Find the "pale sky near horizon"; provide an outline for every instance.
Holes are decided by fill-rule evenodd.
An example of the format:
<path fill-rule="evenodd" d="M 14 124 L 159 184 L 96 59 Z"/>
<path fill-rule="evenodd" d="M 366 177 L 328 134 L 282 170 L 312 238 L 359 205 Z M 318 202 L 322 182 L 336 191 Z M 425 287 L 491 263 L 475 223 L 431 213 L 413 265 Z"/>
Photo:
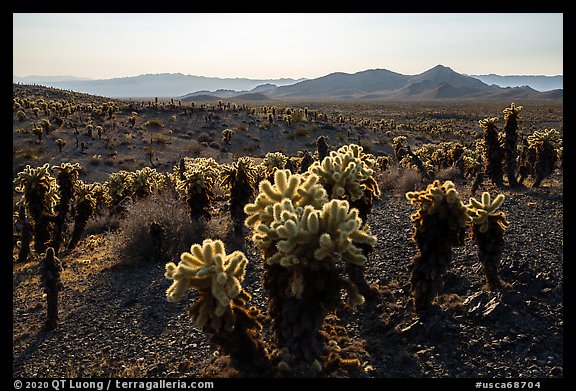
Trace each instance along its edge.
<path fill-rule="evenodd" d="M 256 13 L 143 14 L 137 13 L 112 14 L 106 13 L 67 14 L 47 13 L 43 14 L 15 13 L 13 17 L 13 76 L 58 76 L 67 75 L 97 79 L 131 76 L 150 73 L 181 73 L 191 75 L 215 77 L 243 77 L 255 79 L 296 78 L 317 78 L 333 72 L 353 73 L 369 69 L 379 68 L 414 76 L 440 64 L 464 74 L 537 75 L 563 75 L 563 13 L 435 13 L 431 14 L 371 13 Z"/>

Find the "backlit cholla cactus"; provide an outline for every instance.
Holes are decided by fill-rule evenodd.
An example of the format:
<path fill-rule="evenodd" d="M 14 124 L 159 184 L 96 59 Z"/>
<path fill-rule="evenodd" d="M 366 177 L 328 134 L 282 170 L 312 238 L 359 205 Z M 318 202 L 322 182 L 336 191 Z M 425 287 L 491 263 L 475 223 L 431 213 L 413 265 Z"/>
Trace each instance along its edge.
<path fill-rule="evenodd" d="M 75 217 L 75 221 L 73 230 L 70 241 L 68 245 L 68 249 L 74 249 L 80 240 L 89 219 L 94 212 L 98 201 L 94 197 L 94 192 L 95 188 L 102 185 L 96 183 L 86 184 L 81 180 L 77 180 L 75 184 L 75 201 L 74 205 Z"/>
<path fill-rule="evenodd" d="M 146 197 L 154 191 L 161 190 L 168 186 L 166 185 L 164 176 L 156 171 L 156 169 L 148 167 L 145 167 L 132 173 L 131 173 L 129 193 L 135 199 Z"/>
<path fill-rule="evenodd" d="M 268 152 L 265 156 L 260 165 L 259 170 L 259 179 L 266 179 L 273 182 L 274 178 L 274 173 L 280 169 L 284 169 L 289 158 L 281 152 Z"/>
<path fill-rule="evenodd" d="M 230 145 L 230 141 L 232 136 L 234 133 L 235 132 L 231 129 L 224 129 L 221 134 L 221 138 L 224 143 Z"/>
<path fill-rule="evenodd" d="M 518 134 L 517 136 L 518 125 L 517 120 L 521 118 L 519 114 L 523 107 L 524 106 L 516 106 L 515 103 L 511 103 L 511 106 L 504 109 L 503 111 L 505 123 L 504 122 L 505 141 L 504 150 L 506 165 L 506 172 L 509 184 L 509 186 L 514 187 L 518 185 L 516 178 L 516 162 L 518 153 L 517 152 L 517 146 Z"/>
<path fill-rule="evenodd" d="M 190 210 L 191 220 L 196 221 L 199 217 L 210 218 L 210 208 L 215 196 L 213 190 L 214 186 L 219 180 L 221 174 L 222 168 L 213 158 L 189 158 L 187 157 L 180 160 L 179 164 L 174 166 L 171 180 L 175 185 L 175 189 L 183 195 Z"/>
<path fill-rule="evenodd" d="M 332 152 L 320 162 L 313 163 L 309 171 L 319 176 L 320 182 L 327 191 L 329 198 L 347 200 L 351 207 L 358 210 L 361 221 L 366 224 L 375 198 L 380 196 L 380 191 L 374 176 L 374 168 L 377 162 L 373 155 L 363 153 L 363 147 L 353 144 L 343 146 L 336 151 Z M 371 288 L 365 278 L 363 269 L 358 265 L 352 263 L 345 266 L 350 277 L 359 288 L 364 296 L 368 298 L 375 297 L 376 292 Z M 364 244 L 360 246 L 366 257 L 372 250 L 371 246 Z"/>
<path fill-rule="evenodd" d="M 502 162 L 504 158 L 504 152 L 500 144 L 498 133 L 496 127 L 497 117 L 490 118 L 487 118 L 479 121 L 480 126 L 483 128 L 484 136 L 485 158 L 485 172 L 491 180 L 493 184 L 499 187 L 503 186 L 503 171 Z"/>
<path fill-rule="evenodd" d="M 110 174 L 106 182 L 106 186 L 110 200 L 111 205 L 114 206 L 120 205 L 124 199 L 131 196 L 132 180 L 132 173 L 128 171 L 124 170 L 119 170 L 121 171 L 114 172 Z"/>
<path fill-rule="evenodd" d="M 419 209 L 411 217 L 414 223 L 414 233 L 412 237 L 416 243 L 420 254 L 414 258 L 411 267 L 411 288 L 414 298 L 414 303 L 416 311 L 420 316 L 425 315 L 430 305 L 442 287 L 442 276 L 451 262 L 452 247 L 463 245 L 466 226 L 471 219 L 468 214 L 468 210 L 460 199 L 459 195 L 451 181 L 447 181 L 442 184 L 437 179 L 424 190 L 405 193 L 407 198 L 412 204 L 418 205 Z"/>
<path fill-rule="evenodd" d="M 371 207 L 372 197 L 381 195 L 373 176 L 375 161 L 370 155 L 363 153 L 363 147 L 353 144 L 342 146 L 336 151 L 329 152 L 331 153 L 320 162 L 316 162 L 311 166 L 309 170 L 320 177 L 320 182 L 326 189 L 331 199 L 345 199 L 352 202 L 362 199 L 367 199 L 366 207 Z M 369 211 L 364 211 L 363 216 L 365 219 Z"/>
<path fill-rule="evenodd" d="M 184 252 L 178 264 L 171 262 L 166 265 L 165 277 L 173 281 L 166 293 L 169 302 L 179 302 L 188 290 L 198 291 L 199 297 L 190 308 L 189 313 L 195 324 L 204 331 L 213 335 L 213 341 L 231 356 L 232 364 L 247 376 L 265 375 L 268 365 L 268 356 L 259 333 L 262 327 L 258 319 L 261 313 L 254 307 L 247 308 L 246 306 L 251 297 L 242 287 L 242 282 L 245 276 L 248 260 L 242 252 L 236 251 L 230 254 L 226 253 L 224 243 L 219 240 L 205 239 L 202 244 L 193 244 L 189 252 Z"/>
<path fill-rule="evenodd" d="M 251 158 L 245 156 L 240 158 L 231 165 L 227 165 L 222 168 L 222 172 L 220 185 L 225 189 L 229 189 L 230 193 L 230 210 L 236 233 L 241 233 L 244 221 L 246 217 L 244 210 L 244 206 L 249 202 L 253 195 L 255 190 L 257 173 L 256 168 Z"/>
<path fill-rule="evenodd" d="M 53 166 L 52 169 L 57 172 L 56 176 L 56 180 L 59 190 L 59 201 L 55 208 L 56 213 L 55 224 L 55 231 L 52 246 L 56 255 L 58 255 L 65 231 L 65 222 L 72 202 L 74 197 L 74 191 L 75 183 L 80 173 L 81 167 L 79 163 L 64 163 L 58 166 Z"/>
<path fill-rule="evenodd" d="M 50 228 L 53 218 L 54 208 L 59 200 L 58 191 L 58 186 L 55 179 L 50 174 L 49 170 L 50 166 L 47 163 L 40 167 L 33 168 L 28 164 L 23 171 L 18 173 L 17 177 L 13 182 L 16 186 L 14 191 L 23 193 L 23 200 L 26 206 L 26 214 L 30 215 L 33 221 L 34 245 L 34 250 L 39 255 L 45 253 L 50 237 Z"/>
<path fill-rule="evenodd" d="M 326 337 L 320 332 L 326 315 L 337 307 L 342 289 L 347 290 L 349 303 L 354 306 L 364 301 L 353 282 L 343 276 L 341 261 L 361 265 L 366 261 L 359 244 L 375 245 L 376 237 L 363 227 L 357 209 L 351 209 L 347 200 L 328 200 L 326 191 L 315 174 L 291 174 L 289 170 L 277 170 L 273 184 L 266 180 L 260 183 L 258 195 L 254 203 L 246 205 L 245 210 L 247 214 L 246 225 L 253 229 L 252 240 L 262 251 L 265 262 L 264 286 L 269 294 L 269 312 L 273 321 L 272 326 L 279 347 L 288 349 L 287 362 L 282 361 L 278 366 L 298 376 L 316 374 L 326 360 Z"/>
<path fill-rule="evenodd" d="M 562 143 L 559 132 L 555 129 L 546 129 L 543 131 L 535 131 L 532 135 L 528 136 L 528 141 L 529 147 L 535 156 L 535 160 L 533 168 L 535 179 L 533 187 L 539 187 L 543 179 L 547 178 L 553 171 L 559 155 L 557 151 L 560 147 Z"/>
<path fill-rule="evenodd" d="M 467 208 L 472 219 L 472 229 L 471 236 L 477 244 L 478 256 L 484 270 L 488 287 L 493 290 L 504 285 L 499 277 L 499 273 L 500 261 L 502 254 L 504 242 L 503 234 L 506 228 L 509 224 L 507 220 L 504 212 L 495 213 L 497 209 L 501 206 L 505 198 L 504 194 L 500 194 L 492 201 L 489 192 L 484 192 L 480 202 L 474 198 L 470 198 Z"/>

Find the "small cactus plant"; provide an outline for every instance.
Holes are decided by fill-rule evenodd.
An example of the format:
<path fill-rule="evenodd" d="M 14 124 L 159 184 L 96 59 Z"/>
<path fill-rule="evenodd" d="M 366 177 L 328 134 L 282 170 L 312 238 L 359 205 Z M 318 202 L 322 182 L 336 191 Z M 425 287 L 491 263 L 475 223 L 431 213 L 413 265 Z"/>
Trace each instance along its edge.
<path fill-rule="evenodd" d="M 248 376 L 262 375 L 268 369 L 268 356 L 260 337 L 261 324 L 258 320 L 260 313 L 255 307 L 246 307 L 251 297 L 242 287 L 248 261 L 244 254 L 239 250 L 227 255 L 223 242 L 219 240 L 205 239 L 202 244 L 193 244 L 189 252 L 184 252 L 178 264 L 171 262 L 166 265 L 165 277 L 173 282 L 166 293 L 169 302 L 179 302 L 187 291 L 193 289 L 199 293 L 199 297 L 191 307 L 189 313 L 194 323 L 205 332 L 213 334 L 213 341 L 231 356 L 232 364 Z"/>
<path fill-rule="evenodd" d="M 505 198 L 504 194 L 500 194 L 492 200 L 488 192 L 484 192 L 480 202 L 474 198 L 470 198 L 469 202 L 466 206 L 472 219 L 472 227 L 471 236 L 477 244 L 478 254 L 479 259 L 483 267 L 489 289 L 495 289 L 504 286 L 499 277 L 499 270 L 504 242 L 503 235 L 504 231 L 509 224 L 504 212 L 494 213 L 502 204 Z"/>
<path fill-rule="evenodd" d="M 358 244 L 374 245 L 377 239 L 364 227 L 356 209 L 351 208 L 346 200 L 328 200 L 326 191 L 319 182 L 320 178 L 311 172 L 306 175 L 291 174 L 289 170 L 279 170 L 275 172 L 274 184 L 267 180 L 262 181 L 259 186 L 260 191 L 254 203 L 246 205 L 245 210 L 247 214 L 246 225 L 253 229 L 252 241 L 261 249 L 265 262 L 264 286 L 269 294 L 269 312 L 272 319 L 272 327 L 279 347 L 287 349 L 286 360 L 280 362 L 279 366 L 297 375 L 317 374 L 322 368 L 320 361 L 325 359 L 326 347 L 325 336 L 320 332 L 327 313 L 337 307 L 342 289 L 347 290 L 349 305 L 361 304 L 364 299 L 353 282 L 341 275 L 340 261 L 361 265 L 367 260 Z"/>
<path fill-rule="evenodd" d="M 560 146 L 562 142 L 559 132 L 555 129 L 546 129 L 543 131 L 535 131 L 532 135 L 528 136 L 528 140 L 529 148 L 534 151 L 535 160 L 533 169 L 535 176 L 533 187 L 539 187 L 542 181 L 546 178 L 553 172 L 555 163 L 558 159 L 558 155 L 557 150 Z"/>
<path fill-rule="evenodd" d="M 50 330 L 56 329 L 58 322 L 58 292 L 62 289 L 62 285 L 60 275 L 62 268 L 58 258 L 55 255 L 54 248 L 48 247 L 40 267 L 40 273 L 47 299 L 47 317 L 45 325 L 45 329 Z"/>
<path fill-rule="evenodd" d="M 243 225 L 246 215 L 244 211 L 244 207 L 250 200 L 255 192 L 256 180 L 256 169 L 252 159 L 248 157 L 241 157 L 230 166 L 224 166 L 221 178 L 221 186 L 230 190 L 230 211 L 234 225 L 234 229 L 237 234 L 241 233 Z"/>
<path fill-rule="evenodd" d="M 504 124 L 505 139 L 504 154 L 505 154 L 506 170 L 508 181 L 510 187 L 516 187 L 518 184 L 516 177 L 517 144 L 518 136 L 517 134 L 518 126 L 517 120 L 521 118 L 519 114 L 523 107 L 524 106 L 516 106 L 515 103 L 511 103 L 511 106 L 504 109 L 503 111 L 505 123 Z"/>
<path fill-rule="evenodd" d="M 491 118 L 487 118 L 479 121 L 480 126 L 483 128 L 484 135 L 485 159 L 485 172 L 492 182 L 492 183 L 498 187 L 502 187 L 503 183 L 503 170 L 502 163 L 504 156 L 504 152 L 500 144 L 498 133 L 496 127 L 497 117 L 493 117 Z"/>
<path fill-rule="evenodd" d="M 52 246 L 57 256 L 66 230 L 65 224 L 71 204 L 73 200 L 75 183 L 78 178 L 81 168 L 80 164 L 63 163 L 59 166 L 53 166 L 51 169 L 57 171 L 56 180 L 59 190 L 59 201 L 55 208 L 57 213 L 55 219 L 55 229 Z"/>
<path fill-rule="evenodd" d="M 411 217 L 414 223 L 414 233 L 412 238 L 416 243 L 420 254 L 414 258 L 411 267 L 411 290 L 413 294 L 415 310 L 421 316 L 425 316 L 429 309 L 432 302 L 442 287 L 442 276 L 451 262 L 451 248 L 463 245 L 464 241 L 465 228 L 471 219 L 465 206 L 460 199 L 454 185 L 451 181 L 447 181 L 442 184 L 436 180 L 424 190 L 405 193 L 407 198 L 412 204 L 417 204 L 419 208 Z"/>
<path fill-rule="evenodd" d="M 68 249 L 74 249 L 81 238 L 88 221 L 94 212 L 98 201 L 93 196 L 94 189 L 99 185 L 98 183 L 86 184 L 81 180 L 76 181 L 75 194 L 75 202 L 74 206 L 75 216 L 75 221 L 73 231 L 68 245 Z"/>

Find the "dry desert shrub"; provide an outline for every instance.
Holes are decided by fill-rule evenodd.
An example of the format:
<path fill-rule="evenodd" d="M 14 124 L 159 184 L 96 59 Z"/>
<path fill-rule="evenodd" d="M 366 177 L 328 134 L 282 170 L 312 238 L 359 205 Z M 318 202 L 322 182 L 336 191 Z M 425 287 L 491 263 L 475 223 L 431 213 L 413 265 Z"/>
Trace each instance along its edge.
<path fill-rule="evenodd" d="M 130 204 L 127 208 L 126 215 L 120 222 L 118 230 L 111 234 L 112 253 L 120 262 L 125 263 L 148 261 L 161 262 L 167 259 L 179 258 L 180 254 L 201 239 L 202 227 L 200 222 L 191 222 L 189 215 L 189 211 L 186 205 L 169 194 L 153 193 L 147 197 Z"/>
<path fill-rule="evenodd" d="M 398 195 L 402 195 L 409 191 L 417 190 L 422 182 L 422 178 L 421 174 L 414 170 L 395 165 L 395 166 L 390 167 L 386 170 L 377 174 L 377 179 L 381 192 L 391 192 Z"/>

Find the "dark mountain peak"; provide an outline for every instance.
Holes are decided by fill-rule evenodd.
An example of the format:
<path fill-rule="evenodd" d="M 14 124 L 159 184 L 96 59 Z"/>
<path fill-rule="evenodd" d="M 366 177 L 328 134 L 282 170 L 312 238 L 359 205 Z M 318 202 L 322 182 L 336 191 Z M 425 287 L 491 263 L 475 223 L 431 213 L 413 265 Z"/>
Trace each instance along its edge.
<path fill-rule="evenodd" d="M 426 80 L 438 84 L 446 83 L 458 88 L 462 87 L 484 89 L 490 88 L 488 85 L 475 78 L 458 73 L 448 67 L 441 65 L 436 65 L 436 66 L 418 75 L 413 76 L 415 81 L 422 81 Z"/>

